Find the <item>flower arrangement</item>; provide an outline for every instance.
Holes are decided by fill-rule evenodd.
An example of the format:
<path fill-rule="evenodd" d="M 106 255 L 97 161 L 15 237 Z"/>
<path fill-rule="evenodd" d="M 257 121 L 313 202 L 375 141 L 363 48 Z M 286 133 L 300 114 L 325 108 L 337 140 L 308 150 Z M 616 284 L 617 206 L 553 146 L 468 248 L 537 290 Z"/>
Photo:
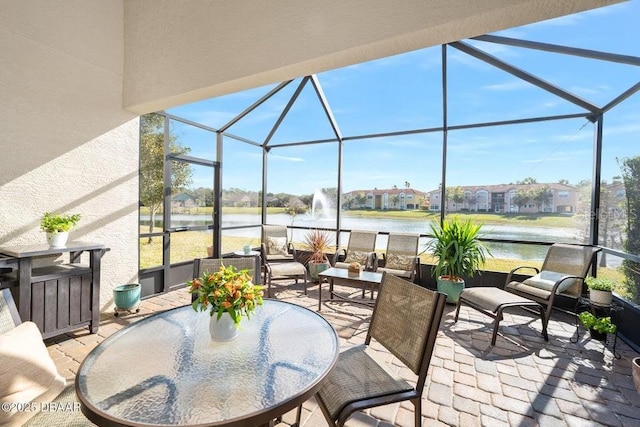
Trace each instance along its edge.
<path fill-rule="evenodd" d="M 348 267 L 348 271 L 354 273 L 360 273 L 360 272 L 362 269 L 362 265 L 358 262 L 351 262 Z"/>
<path fill-rule="evenodd" d="M 189 292 L 197 297 L 191 306 L 196 311 L 203 311 L 210 310 L 210 317 L 217 313 L 217 319 L 220 319 L 223 313 L 227 312 L 238 327 L 243 316 L 249 318 L 257 306 L 263 304 L 263 293 L 262 286 L 252 284 L 252 279 L 247 270 L 238 271 L 234 266 L 227 266 L 222 265 L 218 271 L 213 273 L 204 272 L 200 277 L 188 282 Z"/>

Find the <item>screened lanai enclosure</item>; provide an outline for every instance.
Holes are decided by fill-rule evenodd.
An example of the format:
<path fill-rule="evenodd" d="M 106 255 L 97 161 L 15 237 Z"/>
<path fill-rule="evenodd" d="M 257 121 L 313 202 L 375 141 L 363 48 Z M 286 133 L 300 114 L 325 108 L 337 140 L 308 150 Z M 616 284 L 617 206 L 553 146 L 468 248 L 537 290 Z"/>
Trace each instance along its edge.
<path fill-rule="evenodd" d="M 302 244 L 307 229 L 330 229 L 336 245 L 345 247 L 350 229 L 378 231 L 376 246 L 383 251 L 388 232 L 418 233 L 423 247 L 430 238 L 430 224 L 455 215 L 482 223 L 483 238 L 492 253 L 481 280 L 498 286 L 508 271 L 521 264 L 540 266 L 550 244 L 556 242 L 600 245 L 603 249 L 592 274 L 609 277 L 616 283 L 615 295 L 626 307 L 622 335 L 640 344 L 640 335 L 629 326 L 640 321 L 640 228 L 637 216 L 640 208 L 640 50 L 624 27 L 617 33 L 601 34 L 594 30 L 602 14 L 589 12 L 570 17 L 571 25 L 560 26 L 557 19 L 320 73 L 147 115 L 141 118 L 140 235 L 140 277 L 147 295 L 166 290 L 189 279 L 193 258 L 227 255 L 247 245 L 259 247 L 262 223 L 288 225 L 292 241 Z M 429 253 L 422 253 L 421 284 L 430 286 Z M 615 7 L 607 17 L 615 20 Z"/>

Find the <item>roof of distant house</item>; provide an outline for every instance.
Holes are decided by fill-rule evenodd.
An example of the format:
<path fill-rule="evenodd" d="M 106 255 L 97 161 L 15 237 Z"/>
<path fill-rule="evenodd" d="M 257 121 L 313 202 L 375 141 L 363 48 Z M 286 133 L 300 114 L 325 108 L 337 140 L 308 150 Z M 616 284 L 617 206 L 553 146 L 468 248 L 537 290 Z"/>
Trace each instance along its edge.
<path fill-rule="evenodd" d="M 416 189 L 403 187 L 404 188 L 379 189 L 375 188 L 373 189 L 359 190 L 355 190 L 345 193 L 349 195 L 354 194 L 362 193 L 367 194 L 380 195 L 385 194 L 402 194 L 400 193 L 409 194 L 414 194 L 422 196 L 426 196 L 426 193 Z"/>
<path fill-rule="evenodd" d="M 474 192 L 480 190 L 485 190 L 491 192 L 507 192 L 511 190 L 528 189 L 535 189 L 547 186 L 552 189 L 561 191 L 566 190 L 566 191 L 575 190 L 574 186 L 557 183 L 536 183 L 532 184 L 507 184 L 489 185 L 467 186 L 454 186 L 459 187 L 464 190 Z M 432 190 L 428 193 L 440 192 L 440 188 Z"/>

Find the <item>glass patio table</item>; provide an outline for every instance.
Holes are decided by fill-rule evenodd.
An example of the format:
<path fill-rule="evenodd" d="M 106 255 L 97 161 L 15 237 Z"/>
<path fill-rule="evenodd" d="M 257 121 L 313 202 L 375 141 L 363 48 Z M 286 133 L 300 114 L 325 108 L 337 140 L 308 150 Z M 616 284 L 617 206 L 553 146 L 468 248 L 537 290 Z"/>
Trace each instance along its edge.
<path fill-rule="evenodd" d="M 189 306 L 169 310 L 149 317 L 122 329 L 96 347 L 83 362 L 76 377 L 76 391 L 84 414 L 96 424 L 114 426 L 166 425 L 185 426 L 253 426 L 268 425 L 271 421 L 301 404 L 316 392 L 322 380 L 334 366 L 339 352 L 338 338 L 334 328 L 321 316 L 303 307 L 281 301 L 266 299 L 250 319 L 242 319 L 240 336 L 231 342 L 213 342 L 209 337 L 209 312 L 196 312 Z"/>

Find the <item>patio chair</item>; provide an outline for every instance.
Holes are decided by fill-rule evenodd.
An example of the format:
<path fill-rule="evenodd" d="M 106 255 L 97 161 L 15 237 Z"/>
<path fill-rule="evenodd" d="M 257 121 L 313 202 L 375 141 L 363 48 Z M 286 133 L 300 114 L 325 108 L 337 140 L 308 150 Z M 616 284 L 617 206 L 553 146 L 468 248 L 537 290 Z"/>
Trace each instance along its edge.
<path fill-rule="evenodd" d="M 389 235 L 386 251 L 382 256 L 383 264 L 382 268 L 374 264 L 374 271 L 381 272 L 387 272 L 397 276 L 405 278 L 413 282 L 419 269 L 419 260 L 418 253 L 419 235 L 390 233 Z"/>
<path fill-rule="evenodd" d="M 56 367 L 49 354 L 36 324 L 30 321 L 22 323 L 9 288 L 0 290 L 0 365 L 3 369 L 0 375 L 0 402 L 20 404 L 25 408 L 27 404 L 30 411 L 0 411 L 0 424 L 31 426 L 94 426 L 79 410 L 64 410 L 41 412 L 42 407 L 47 404 L 51 407 L 75 408 L 80 404 L 76 399 L 75 382 L 66 380 L 58 374 Z"/>
<path fill-rule="evenodd" d="M 294 278 L 297 285 L 299 279 L 304 279 L 304 294 L 307 295 L 307 287 L 308 279 L 307 268 L 298 259 L 298 254 L 292 242 L 287 239 L 287 226 L 271 225 L 262 225 L 262 234 L 261 253 L 264 270 L 264 282 L 267 286 L 267 296 L 271 298 L 271 284 L 272 280 Z"/>
<path fill-rule="evenodd" d="M 194 264 L 193 277 L 196 278 L 200 276 L 205 272 L 213 273 L 219 270 L 221 265 L 228 266 L 234 266 L 238 271 L 243 270 L 248 270 L 249 275 L 252 277 L 254 284 L 261 284 L 260 263 L 258 257 L 239 257 L 237 258 L 214 259 L 210 258 L 195 259 Z"/>
<path fill-rule="evenodd" d="M 333 258 L 332 265 L 337 268 L 348 268 L 349 264 L 353 262 L 358 262 L 366 269 L 372 269 L 376 260 L 375 251 L 375 244 L 377 233 L 368 231 L 350 231 L 348 246 L 346 250 L 343 248 L 336 251 Z"/>
<path fill-rule="evenodd" d="M 368 231 L 352 231 L 350 233 L 347 249 L 342 248 L 337 250 L 334 255 L 331 263 L 333 267 L 347 269 L 352 262 L 359 262 L 365 270 L 374 270 L 374 267 L 377 263 L 377 258 L 375 252 L 375 244 L 377 233 Z M 348 281 L 336 278 L 333 284 L 340 285 L 349 285 Z M 363 286 L 362 292 L 363 299 L 365 295 L 365 289 Z M 373 299 L 373 286 L 371 289 L 371 299 Z"/>
<path fill-rule="evenodd" d="M 541 270 L 530 266 L 520 266 L 510 271 L 506 280 L 505 290 L 516 295 L 538 302 L 546 309 L 544 321 L 546 326 L 549 320 L 556 295 L 563 295 L 575 299 L 583 293 L 583 282 L 598 253 L 602 249 L 593 246 L 583 245 L 573 245 L 556 243 L 549 248 L 542 266 Z M 523 269 L 531 269 L 535 271 L 535 275 L 520 282 L 513 279 L 513 274 Z"/>
<path fill-rule="evenodd" d="M 298 262 L 297 253 L 293 244 L 289 241 L 287 233 L 287 227 L 278 225 L 262 225 L 262 232 L 261 255 L 264 263 L 271 262 Z"/>
<path fill-rule="evenodd" d="M 428 370 L 445 304 L 446 295 L 419 286 L 385 272 L 364 345 L 356 346 L 340 353 L 336 366 L 329 374 L 315 397 L 328 423 L 333 426 L 343 426 L 349 417 L 355 412 L 369 408 L 408 400 L 412 402 L 415 408 L 415 425 L 420 427 L 422 418 L 421 397 L 424 388 Z M 372 338 L 399 360 L 382 362 L 370 348 Z M 417 377 L 415 384 L 411 384 L 404 379 L 410 369 Z M 391 373 L 399 371 L 397 365 L 405 365 L 409 370 L 401 369 L 398 375 Z"/>

